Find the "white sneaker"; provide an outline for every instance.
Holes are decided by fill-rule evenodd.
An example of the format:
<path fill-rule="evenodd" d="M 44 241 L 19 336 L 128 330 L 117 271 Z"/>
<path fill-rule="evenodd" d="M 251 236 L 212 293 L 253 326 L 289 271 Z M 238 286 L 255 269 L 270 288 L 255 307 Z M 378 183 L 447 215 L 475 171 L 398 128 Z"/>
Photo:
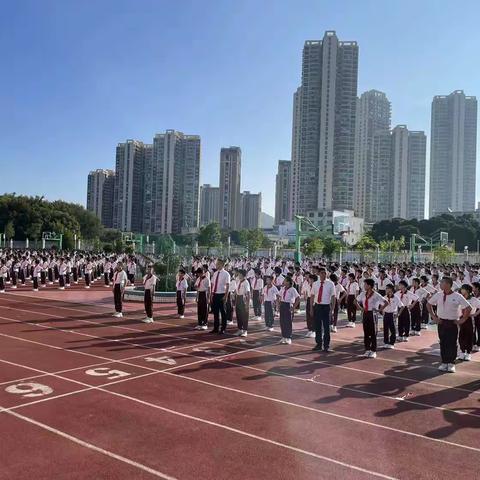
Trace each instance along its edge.
<path fill-rule="evenodd" d="M 362 356 L 367 358 L 371 356 L 369 355 L 373 352 L 369 351 L 365 351 L 365 352 Z"/>
<path fill-rule="evenodd" d="M 229 325 L 233 325 L 234 321 L 233 323 L 233 320 L 231 320 L 226 323 Z"/>
<path fill-rule="evenodd" d="M 107 285 L 104 285 L 105 288 L 109 288 L 111 286 Z"/>
<path fill-rule="evenodd" d="M 260 316 L 258 316 L 254 318 L 258 321 L 262 320 L 262 317 Z"/>
<path fill-rule="evenodd" d="M 442 363 L 438 368 L 439 371 L 447 371 L 448 365 L 444 363 Z"/>
<path fill-rule="evenodd" d="M 347 327 L 350 328 L 355 328 L 355 323 L 353 322 L 348 322 Z"/>
<path fill-rule="evenodd" d="M 201 330 L 201 326 L 199 325 L 198 325 L 193 328 L 196 330 Z"/>
<path fill-rule="evenodd" d="M 333 332 L 333 325 L 330 325 L 330 332 Z"/>
<path fill-rule="evenodd" d="M 460 352 L 457 357 L 460 360 L 464 360 L 465 358 L 465 354 L 464 352 Z"/>
<path fill-rule="evenodd" d="M 464 358 L 463 360 L 466 361 L 471 361 L 471 354 L 469 353 L 465 353 Z"/>
<path fill-rule="evenodd" d="M 6 293 L 5 290 L 1 290 L 0 293 Z"/>
<path fill-rule="evenodd" d="M 474 352 L 478 352 L 480 351 L 480 347 L 478 345 L 474 345 L 472 351 Z"/>
<path fill-rule="evenodd" d="M 282 344 L 286 344 L 286 339 L 282 337 L 282 338 L 279 343 Z"/>
<path fill-rule="evenodd" d="M 150 318 L 148 317 L 144 319 L 141 321 L 144 323 L 153 323 L 153 318 Z"/>
<path fill-rule="evenodd" d="M 179 317 L 180 319 L 184 319 L 184 315 L 180 315 Z"/>
<path fill-rule="evenodd" d="M 59 287 L 59 290 L 65 290 L 65 287 Z"/>
<path fill-rule="evenodd" d="M 241 336 L 243 332 L 243 330 L 239 329 L 236 333 L 235 335 L 237 336 Z"/>
<path fill-rule="evenodd" d="M 36 289 L 33 289 L 34 292 L 38 292 L 40 290 Z"/>
<path fill-rule="evenodd" d="M 403 341 L 405 342 L 409 342 L 409 337 L 405 337 L 407 336 L 403 337 Z"/>
<path fill-rule="evenodd" d="M 12 285 L 11 289 L 17 289 L 17 286 L 16 285 Z"/>
<path fill-rule="evenodd" d="M 239 336 L 243 337 L 247 337 L 248 333 L 247 331 L 242 331 L 241 335 Z"/>
<path fill-rule="evenodd" d="M 123 317 L 123 314 L 121 312 L 117 312 L 113 314 L 114 317 L 121 318 Z"/>
<path fill-rule="evenodd" d="M 201 330 L 207 330 L 208 328 L 208 326 L 207 325 L 203 325 L 202 327 L 201 325 Z"/>
<path fill-rule="evenodd" d="M 290 338 L 286 338 L 285 341 L 286 344 L 290 345 L 292 343 L 292 339 Z"/>
<path fill-rule="evenodd" d="M 447 368 L 447 372 L 451 373 L 455 373 L 456 369 L 454 364 L 448 364 Z"/>
<path fill-rule="evenodd" d="M 376 352 L 370 352 L 369 358 L 376 358 L 377 356 Z"/>
<path fill-rule="evenodd" d="M 332 326 L 332 331 L 333 333 L 337 333 L 337 327 L 336 326 Z"/>
<path fill-rule="evenodd" d="M 85 286 L 85 289 L 90 289 L 90 286 Z"/>
<path fill-rule="evenodd" d="M 422 324 L 421 327 L 423 330 L 427 330 L 428 328 L 428 324 Z"/>
<path fill-rule="evenodd" d="M 269 327 L 268 326 L 267 331 L 271 332 L 275 330 L 274 329 L 273 327 Z"/>
<path fill-rule="evenodd" d="M 309 338 L 310 336 L 311 338 L 311 331 L 307 331 L 305 335 L 305 337 Z"/>
<path fill-rule="evenodd" d="M 78 284 L 78 281 L 74 281 L 74 284 Z"/>

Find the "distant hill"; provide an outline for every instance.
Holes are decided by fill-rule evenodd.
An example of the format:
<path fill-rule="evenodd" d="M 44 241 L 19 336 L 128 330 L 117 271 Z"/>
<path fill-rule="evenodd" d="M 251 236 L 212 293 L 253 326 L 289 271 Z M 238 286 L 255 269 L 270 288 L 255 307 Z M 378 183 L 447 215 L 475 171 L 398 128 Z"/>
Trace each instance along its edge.
<path fill-rule="evenodd" d="M 265 229 L 269 229 L 273 227 L 274 223 L 274 217 L 264 212 L 261 212 L 260 220 L 260 224 L 261 228 Z"/>

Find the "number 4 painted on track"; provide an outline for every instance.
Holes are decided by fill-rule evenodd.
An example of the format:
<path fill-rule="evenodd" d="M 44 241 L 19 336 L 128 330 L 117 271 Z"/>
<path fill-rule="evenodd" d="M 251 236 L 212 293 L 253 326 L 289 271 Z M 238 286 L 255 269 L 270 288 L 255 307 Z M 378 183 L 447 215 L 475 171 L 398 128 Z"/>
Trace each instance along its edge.
<path fill-rule="evenodd" d="M 149 357 L 145 358 L 145 361 L 150 362 L 155 362 L 162 363 L 168 365 L 175 365 L 178 363 L 173 359 L 172 358 L 165 356 L 161 356 L 163 357 Z"/>
<path fill-rule="evenodd" d="M 22 397 L 29 398 L 43 396 L 53 393 L 53 388 L 38 383 L 28 382 L 8 386 L 4 390 L 9 393 L 14 394 L 22 395 Z"/>
<path fill-rule="evenodd" d="M 86 375 L 105 377 L 110 380 L 113 380 L 125 377 L 130 376 L 130 373 L 118 370 L 111 370 L 108 368 L 96 368 L 94 369 L 90 369 L 85 371 Z"/>

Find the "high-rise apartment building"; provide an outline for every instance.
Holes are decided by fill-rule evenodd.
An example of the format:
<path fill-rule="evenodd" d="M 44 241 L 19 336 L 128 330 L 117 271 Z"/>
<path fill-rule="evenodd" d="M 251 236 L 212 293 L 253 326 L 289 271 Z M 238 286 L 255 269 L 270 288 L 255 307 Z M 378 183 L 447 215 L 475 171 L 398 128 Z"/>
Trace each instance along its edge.
<path fill-rule="evenodd" d="M 220 198 L 220 202 L 219 206 L 220 212 L 220 226 L 223 228 L 236 230 L 241 228 L 241 202 L 240 195 L 241 173 L 241 148 L 232 146 L 230 147 L 221 149 L 220 158 L 220 176 L 219 180 Z"/>
<path fill-rule="evenodd" d="M 278 169 L 276 177 L 275 206 L 275 224 L 278 225 L 290 220 L 290 199 L 291 177 L 291 161 L 285 160 L 279 160 L 278 165 Z"/>
<path fill-rule="evenodd" d="M 393 208 L 392 216 L 407 219 L 411 219 L 415 218 L 419 220 L 424 219 L 425 201 L 425 181 L 426 159 L 426 137 L 423 131 L 409 131 L 405 125 L 398 125 L 392 131 L 392 146 L 393 186 L 392 190 Z"/>
<path fill-rule="evenodd" d="M 305 42 L 303 51 L 301 88 L 294 97 L 294 137 L 292 143 L 292 214 L 316 210 L 353 209 L 353 184 L 355 141 L 355 128 L 357 100 L 358 46 L 356 42 L 340 42 L 334 31 L 327 31 L 322 40 Z"/>
<path fill-rule="evenodd" d="M 208 184 L 200 186 L 200 226 L 206 225 L 214 222 L 219 223 L 220 219 L 220 213 L 219 209 L 220 201 L 220 191 L 219 187 L 214 187 Z"/>
<path fill-rule="evenodd" d="M 261 206 L 261 193 L 255 194 L 246 191 L 241 194 L 241 229 L 256 229 L 260 228 Z"/>
<path fill-rule="evenodd" d="M 115 180 L 115 175 L 114 171 L 106 169 L 97 169 L 89 173 L 87 187 L 87 210 L 92 211 L 100 220 L 106 228 L 113 228 L 113 200 Z"/>
<path fill-rule="evenodd" d="M 461 212 L 475 211 L 476 165 L 477 116 L 477 97 L 465 96 L 464 91 L 458 90 L 446 96 L 435 96 L 432 103 L 431 130 L 430 179 L 430 202 L 429 209 L 430 217 L 450 211 Z"/>
<path fill-rule="evenodd" d="M 363 218 L 368 222 L 376 222 L 384 219 L 378 207 L 380 203 L 385 202 L 385 185 L 382 173 L 385 167 L 390 168 L 390 156 L 386 157 L 379 152 L 375 152 L 375 142 L 376 137 L 384 138 L 390 132 L 391 106 L 384 92 L 370 90 L 362 94 L 358 100 L 357 107 L 356 137 L 354 171 L 354 209 L 357 216 Z M 377 139 L 377 146 L 379 146 L 381 140 Z M 382 164 L 382 160 L 388 163 Z"/>
<path fill-rule="evenodd" d="M 145 206 L 144 221 L 144 233 L 173 233 L 178 234 L 187 232 L 197 228 L 199 223 L 199 187 L 200 165 L 200 137 L 195 135 L 187 135 L 174 130 L 168 130 L 164 133 L 155 135 L 152 145 L 146 149 L 144 202 Z"/>
<path fill-rule="evenodd" d="M 115 175 L 113 227 L 123 231 L 142 232 L 143 226 L 143 201 L 145 146 L 142 142 L 135 140 L 128 140 L 124 143 L 119 143 L 116 148 L 116 158 Z"/>

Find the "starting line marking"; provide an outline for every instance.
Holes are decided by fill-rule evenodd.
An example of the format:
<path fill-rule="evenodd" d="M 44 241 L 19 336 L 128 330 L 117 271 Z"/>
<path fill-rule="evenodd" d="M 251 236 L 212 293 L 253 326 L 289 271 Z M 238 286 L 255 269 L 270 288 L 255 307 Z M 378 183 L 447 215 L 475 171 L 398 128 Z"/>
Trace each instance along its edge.
<path fill-rule="evenodd" d="M 164 364 L 169 365 L 175 365 L 178 363 L 173 359 L 172 358 L 165 356 L 161 356 L 163 357 L 148 357 L 144 358 L 146 362 L 155 362 Z"/>
<path fill-rule="evenodd" d="M 229 353 L 225 350 L 221 349 L 216 350 L 210 349 L 208 348 L 198 347 L 191 350 L 194 352 L 199 352 L 204 353 L 216 356 L 225 355 Z"/>
<path fill-rule="evenodd" d="M 9 393 L 14 394 L 20 395 L 25 398 L 30 398 L 43 396 L 51 394 L 54 390 L 50 387 L 45 385 L 33 382 L 24 382 L 11 385 L 6 387 L 5 391 Z"/>
<path fill-rule="evenodd" d="M 106 377 L 110 380 L 114 380 L 130 376 L 132 374 L 119 370 L 112 370 L 107 367 L 102 367 L 100 368 L 89 369 L 84 372 L 88 375 L 100 377 Z"/>

